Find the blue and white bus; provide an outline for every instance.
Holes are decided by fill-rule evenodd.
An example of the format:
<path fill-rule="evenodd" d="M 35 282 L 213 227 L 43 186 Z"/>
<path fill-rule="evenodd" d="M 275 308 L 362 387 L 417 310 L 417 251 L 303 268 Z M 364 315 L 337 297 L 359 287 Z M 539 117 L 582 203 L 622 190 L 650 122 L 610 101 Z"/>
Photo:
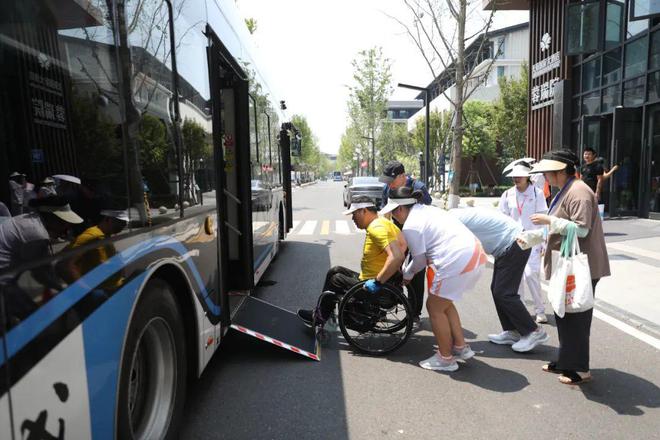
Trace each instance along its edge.
<path fill-rule="evenodd" d="M 0 175 L 6 180 L 0 186 L 0 199 L 15 215 L 0 217 L 0 438 L 139 439 L 175 438 L 181 420 L 188 377 L 201 374 L 228 329 L 239 300 L 250 293 L 277 252 L 291 224 L 290 141 L 296 130 L 286 119 L 282 99 L 261 74 L 248 42 L 249 36 L 232 0 L 5 0 L 0 3 Z M 65 233 L 48 227 L 58 215 L 43 210 L 52 198 L 65 202 L 84 222 L 70 225 Z M 120 228 L 105 228 L 115 220 Z"/>

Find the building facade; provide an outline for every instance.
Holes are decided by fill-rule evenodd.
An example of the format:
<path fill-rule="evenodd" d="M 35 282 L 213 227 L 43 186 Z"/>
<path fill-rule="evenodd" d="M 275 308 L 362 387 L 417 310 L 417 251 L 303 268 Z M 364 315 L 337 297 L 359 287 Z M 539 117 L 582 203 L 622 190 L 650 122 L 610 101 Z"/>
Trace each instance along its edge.
<path fill-rule="evenodd" d="M 488 0 L 484 2 L 485 9 L 526 9 L 530 11 L 530 78 L 528 140 L 528 153 L 537 158 L 550 149 L 569 147 L 581 156 L 586 147 L 594 148 L 607 167 L 618 165 L 619 169 L 607 183 L 603 200 L 610 216 L 628 215 L 660 219 L 660 2 L 651 0 L 530 0 L 508 1 Z"/>

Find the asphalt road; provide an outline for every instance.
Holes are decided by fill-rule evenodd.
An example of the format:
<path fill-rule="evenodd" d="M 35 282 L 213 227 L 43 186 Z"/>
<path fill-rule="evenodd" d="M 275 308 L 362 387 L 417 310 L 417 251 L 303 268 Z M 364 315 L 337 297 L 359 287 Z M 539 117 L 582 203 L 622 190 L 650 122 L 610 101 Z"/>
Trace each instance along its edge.
<path fill-rule="evenodd" d="M 486 334 L 500 330 L 489 289 L 491 269 L 486 270 L 476 287 L 457 304 L 467 339 L 477 355 L 451 374 L 422 370 L 416 363 L 432 354 L 434 342 L 427 317 L 422 319 L 422 326 L 400 350 L 381 359 L 355 354 L 336 332 L 322 350 L 322 362 L 315 362 L 253 338 L 230 332 L 207 369 L 190 391 L 181 439 L 281 439 L 464 438 L 639 439 L 660 438 L 660 351 L 604 322 L 594 318 L 591 342 L 592 382 L 579 387 L 560 384 L 555 375 L 540 371 L 543 363 L 552 359 L 558 343 L 553 322 L 545 326 L 551 337 L 549 343 L 528 354 L 517 354 L 508 347 L 488 343 Z M 314 305 L 327 269 L 333 264 L 358 268 L 364 233 L 356 231 L 349 218 L 342 216 L 341 182 L 325 182 L 294 190 L 294 217 L 297 222 L 281 253 L 263 278 L 276 283 L 257 289 L 256 296 L 293 311 Z"/>

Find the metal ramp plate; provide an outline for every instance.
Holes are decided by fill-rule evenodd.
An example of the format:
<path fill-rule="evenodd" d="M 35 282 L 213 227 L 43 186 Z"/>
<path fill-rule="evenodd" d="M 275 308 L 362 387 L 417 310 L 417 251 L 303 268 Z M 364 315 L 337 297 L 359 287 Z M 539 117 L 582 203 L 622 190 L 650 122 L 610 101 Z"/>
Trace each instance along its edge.
<path fill-rule="evenodd" d="M 231 328 L 256 338 L 320 362 L 320 346 L 313 332 L 294 313 L 254 297 L 247 296 L 232 318 Z"/>

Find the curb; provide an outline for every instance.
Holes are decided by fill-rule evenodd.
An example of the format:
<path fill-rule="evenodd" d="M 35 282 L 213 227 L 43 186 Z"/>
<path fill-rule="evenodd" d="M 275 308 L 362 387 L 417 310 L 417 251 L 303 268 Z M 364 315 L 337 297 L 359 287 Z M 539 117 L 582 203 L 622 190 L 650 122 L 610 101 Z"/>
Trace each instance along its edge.
<path fill-rule="evenodd" d="M 317 183 L 316 181 L 312 181 L 314 182 L 310 182 L 299 185 L 299 187 L 305 187 L 313 185 Z"/>

